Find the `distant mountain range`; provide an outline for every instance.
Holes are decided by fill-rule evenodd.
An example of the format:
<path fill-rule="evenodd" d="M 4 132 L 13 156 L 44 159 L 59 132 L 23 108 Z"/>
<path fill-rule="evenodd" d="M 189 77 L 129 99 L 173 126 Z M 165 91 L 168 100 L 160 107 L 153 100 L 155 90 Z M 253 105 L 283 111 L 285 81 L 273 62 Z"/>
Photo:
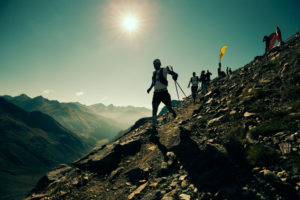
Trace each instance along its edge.
<path fill-rule="evenodd" d="M 152 115 L 151 110 L 148 109 L 144 107 L 139 107 L 129 106 L 123 107 L 119 106 L 115 106 L 111 104 L 107 106 L 101 103 L 97 104 L 95 104 L 87 107 L 94 111 L 98 114 L 114 120 L 115 121 L 117 121 L 122 129 L 126 129 L 131 126 L 138 120 L 145 117 L 149 117 Z"/>
<path fill-rule="evenodd" d="M 120 131 L 128 128 L 141 118 L 151 116 L 151 110 L 146 108 L 129 106 L 125 107 L 120 107 L 112 105 L 106 106 L 101 103 L 89 106 L 84 105 L 77 102 L 75 103 L 62 103 L 55 100 L 49 100 L 41 96 L 31 98 L 25 94 L 21 94 L 21 95 L 13 97 L 7 95 L 3 96 L 6 99 L 16 105 L 29 112 L 34 111 L 40 111 L 51 116 L 65 127 L 75 133 L 83 139 L 94 145 L 98 142 L 100 144 L 107 142 L 113 139 Z"/>
<path fill-rule="evenodd" d="M 90 148 L 92 147 L 81 141 L 80 138 L 70 131 L 66 129 L 59 123 L 51 117 L 39 111 L 28 112 L 16 106 L 0 96 L 0 189 L 1 199 L 14 199 L 17 197 L 24 195 L 32 188 L 40 176 L 48 170 L 61 163 L 70 162 L 86 153 Z"/>
<path fill-rule="evenodd" d="M 0 194 L 3 199 L 18 199 L 25 195 L 33 186 L 42 174 L 61 163 L 70 163 L 96 145 L 101 145 L 110 141 L 120 136 L 120 131 L 129 127 L 138 119 L 142 117 L 151 115 L 151 110 L 144 108 L 138 108 L 131 106 L 123 107 L 119 107 L 111 105 L 97 104 L 90 106 L 86 106 L 79 103 L 63 103 L 53 100 L 49 100 L 41 96 L 32 98 L 22 93 L 21 95 L 13 97 L 7 95 L 0 97 L 0 184 Z M 6 186 L 11 184 L 11 187 Z"/>
<path fill-rule="evenodd" d="M 102 140 L 107 141 L 114 137 L 117 132 L 121 130 L 116 124 L 118 123 L 97 114 L 85 106 L 78 103 L 61 103 L 57 101 L 49 100 L 40 96 L 33 98 L 31 98 L 24 94 L 14 97 L 8 96 L 4 96 L 7 100 L 29 112 L 34 111 L 40 111 L 49 115 L 61 123 L 65 127 L 75 133 L 83 139 L 94 145 L 97 141 Z"/>

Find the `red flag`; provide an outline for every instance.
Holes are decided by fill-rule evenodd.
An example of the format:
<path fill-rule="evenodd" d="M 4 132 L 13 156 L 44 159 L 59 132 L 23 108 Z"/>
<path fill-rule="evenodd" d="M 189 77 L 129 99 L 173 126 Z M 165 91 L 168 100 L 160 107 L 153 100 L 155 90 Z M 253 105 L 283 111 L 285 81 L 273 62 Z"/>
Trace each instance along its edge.
<path fill-rule="evenodd" d="M 275 44 L 277 39 L 276 34 L 277 33 L 273 33 L 269 35 L 270 42 L 269 49 L 270 51 L 274 46 Z"/>

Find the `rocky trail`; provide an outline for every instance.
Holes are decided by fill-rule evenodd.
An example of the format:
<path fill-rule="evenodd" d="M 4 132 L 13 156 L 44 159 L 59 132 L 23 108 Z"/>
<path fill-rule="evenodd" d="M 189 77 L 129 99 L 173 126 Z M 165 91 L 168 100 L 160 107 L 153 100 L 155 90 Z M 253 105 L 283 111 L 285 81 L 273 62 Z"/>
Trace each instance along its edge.
<path fill-rule="evenodd" d="M 190 95 L 174 108 L 178 115 L 175 120 L 168 112 L 158 118 L 158 134 L 153 134 L 151 130 L 151 122 L 147 122 L 110 144 L 95 149 L 80 159 L 74 162 L 72 166 L 62 165 L 45 175 L 31 192 L 27 199 L 63 199 L 67 200 L 90 199 L 135 199 L 150 200 L 161 199 L 165 200 L 214 199 L 300 199 L 300 45 L 300 38 L 293 36 L 283 46 L 274 48 L 266 55 L 258 56 L 250 63 L 236 70 L 232 74 L 222 78 L 216 78 L 212 81 L 206 94 L 199 93 L 195 105 Z"/>

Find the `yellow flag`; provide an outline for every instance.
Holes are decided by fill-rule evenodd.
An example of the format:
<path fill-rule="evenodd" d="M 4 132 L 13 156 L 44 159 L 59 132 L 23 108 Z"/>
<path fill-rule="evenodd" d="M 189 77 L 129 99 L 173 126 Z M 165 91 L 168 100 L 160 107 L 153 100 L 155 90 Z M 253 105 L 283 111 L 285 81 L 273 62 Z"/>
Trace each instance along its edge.
<path fill-rule="evenodd" d="M 225 53 L 227 46 L 222 46 L 220 52 L 220 61 Z"/>

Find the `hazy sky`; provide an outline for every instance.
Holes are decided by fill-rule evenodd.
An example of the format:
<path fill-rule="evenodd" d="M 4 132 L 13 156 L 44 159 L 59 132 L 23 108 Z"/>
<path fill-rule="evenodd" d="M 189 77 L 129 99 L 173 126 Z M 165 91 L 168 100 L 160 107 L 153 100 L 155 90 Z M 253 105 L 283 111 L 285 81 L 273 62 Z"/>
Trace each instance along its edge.
<path fill-rule="evenodd" d="M 163 66 L 172 65 L 179 76 L 178 82 L 184 89 L 186 93 L 190 94 L 190 90 L 186 88 L 193 71 L 198 74 L 204 69 L 209 69 L 216 76 L 219 51 L 222 45 L 228 45 L 227 51 L 223 59 L 223 66 L 230 66 L 234 70 L 250 62 L 255 56 L 263 54 L 264 50 L 263 36 L 274 32 L 277 25 L 281 28 L 283 40 L 300 30 L 300 0 L 294 0 L 146 0 L 13 0 L 0 0 L 0 95 L 6 94 L 15 96 L 24 93 L 32 97 L 40 95 L 50 99 L 54 99 L 65 102 L 78 101 L 84 104 L 92 104 L 101 102 L 105 104 L 128 105 L 151 107 L 152 93 L 147 95 L 146 90 L 150 86 L 153 69 L 152 61 L 156 58 L 160 58 Z M 130 33 L 123 28 L 123 20 L 126 15 L 133 15 L 137 21 L 137 29 Z M 174 83 L 169 76 L 169 90 L 173 99 L 177 99 Z"/>

